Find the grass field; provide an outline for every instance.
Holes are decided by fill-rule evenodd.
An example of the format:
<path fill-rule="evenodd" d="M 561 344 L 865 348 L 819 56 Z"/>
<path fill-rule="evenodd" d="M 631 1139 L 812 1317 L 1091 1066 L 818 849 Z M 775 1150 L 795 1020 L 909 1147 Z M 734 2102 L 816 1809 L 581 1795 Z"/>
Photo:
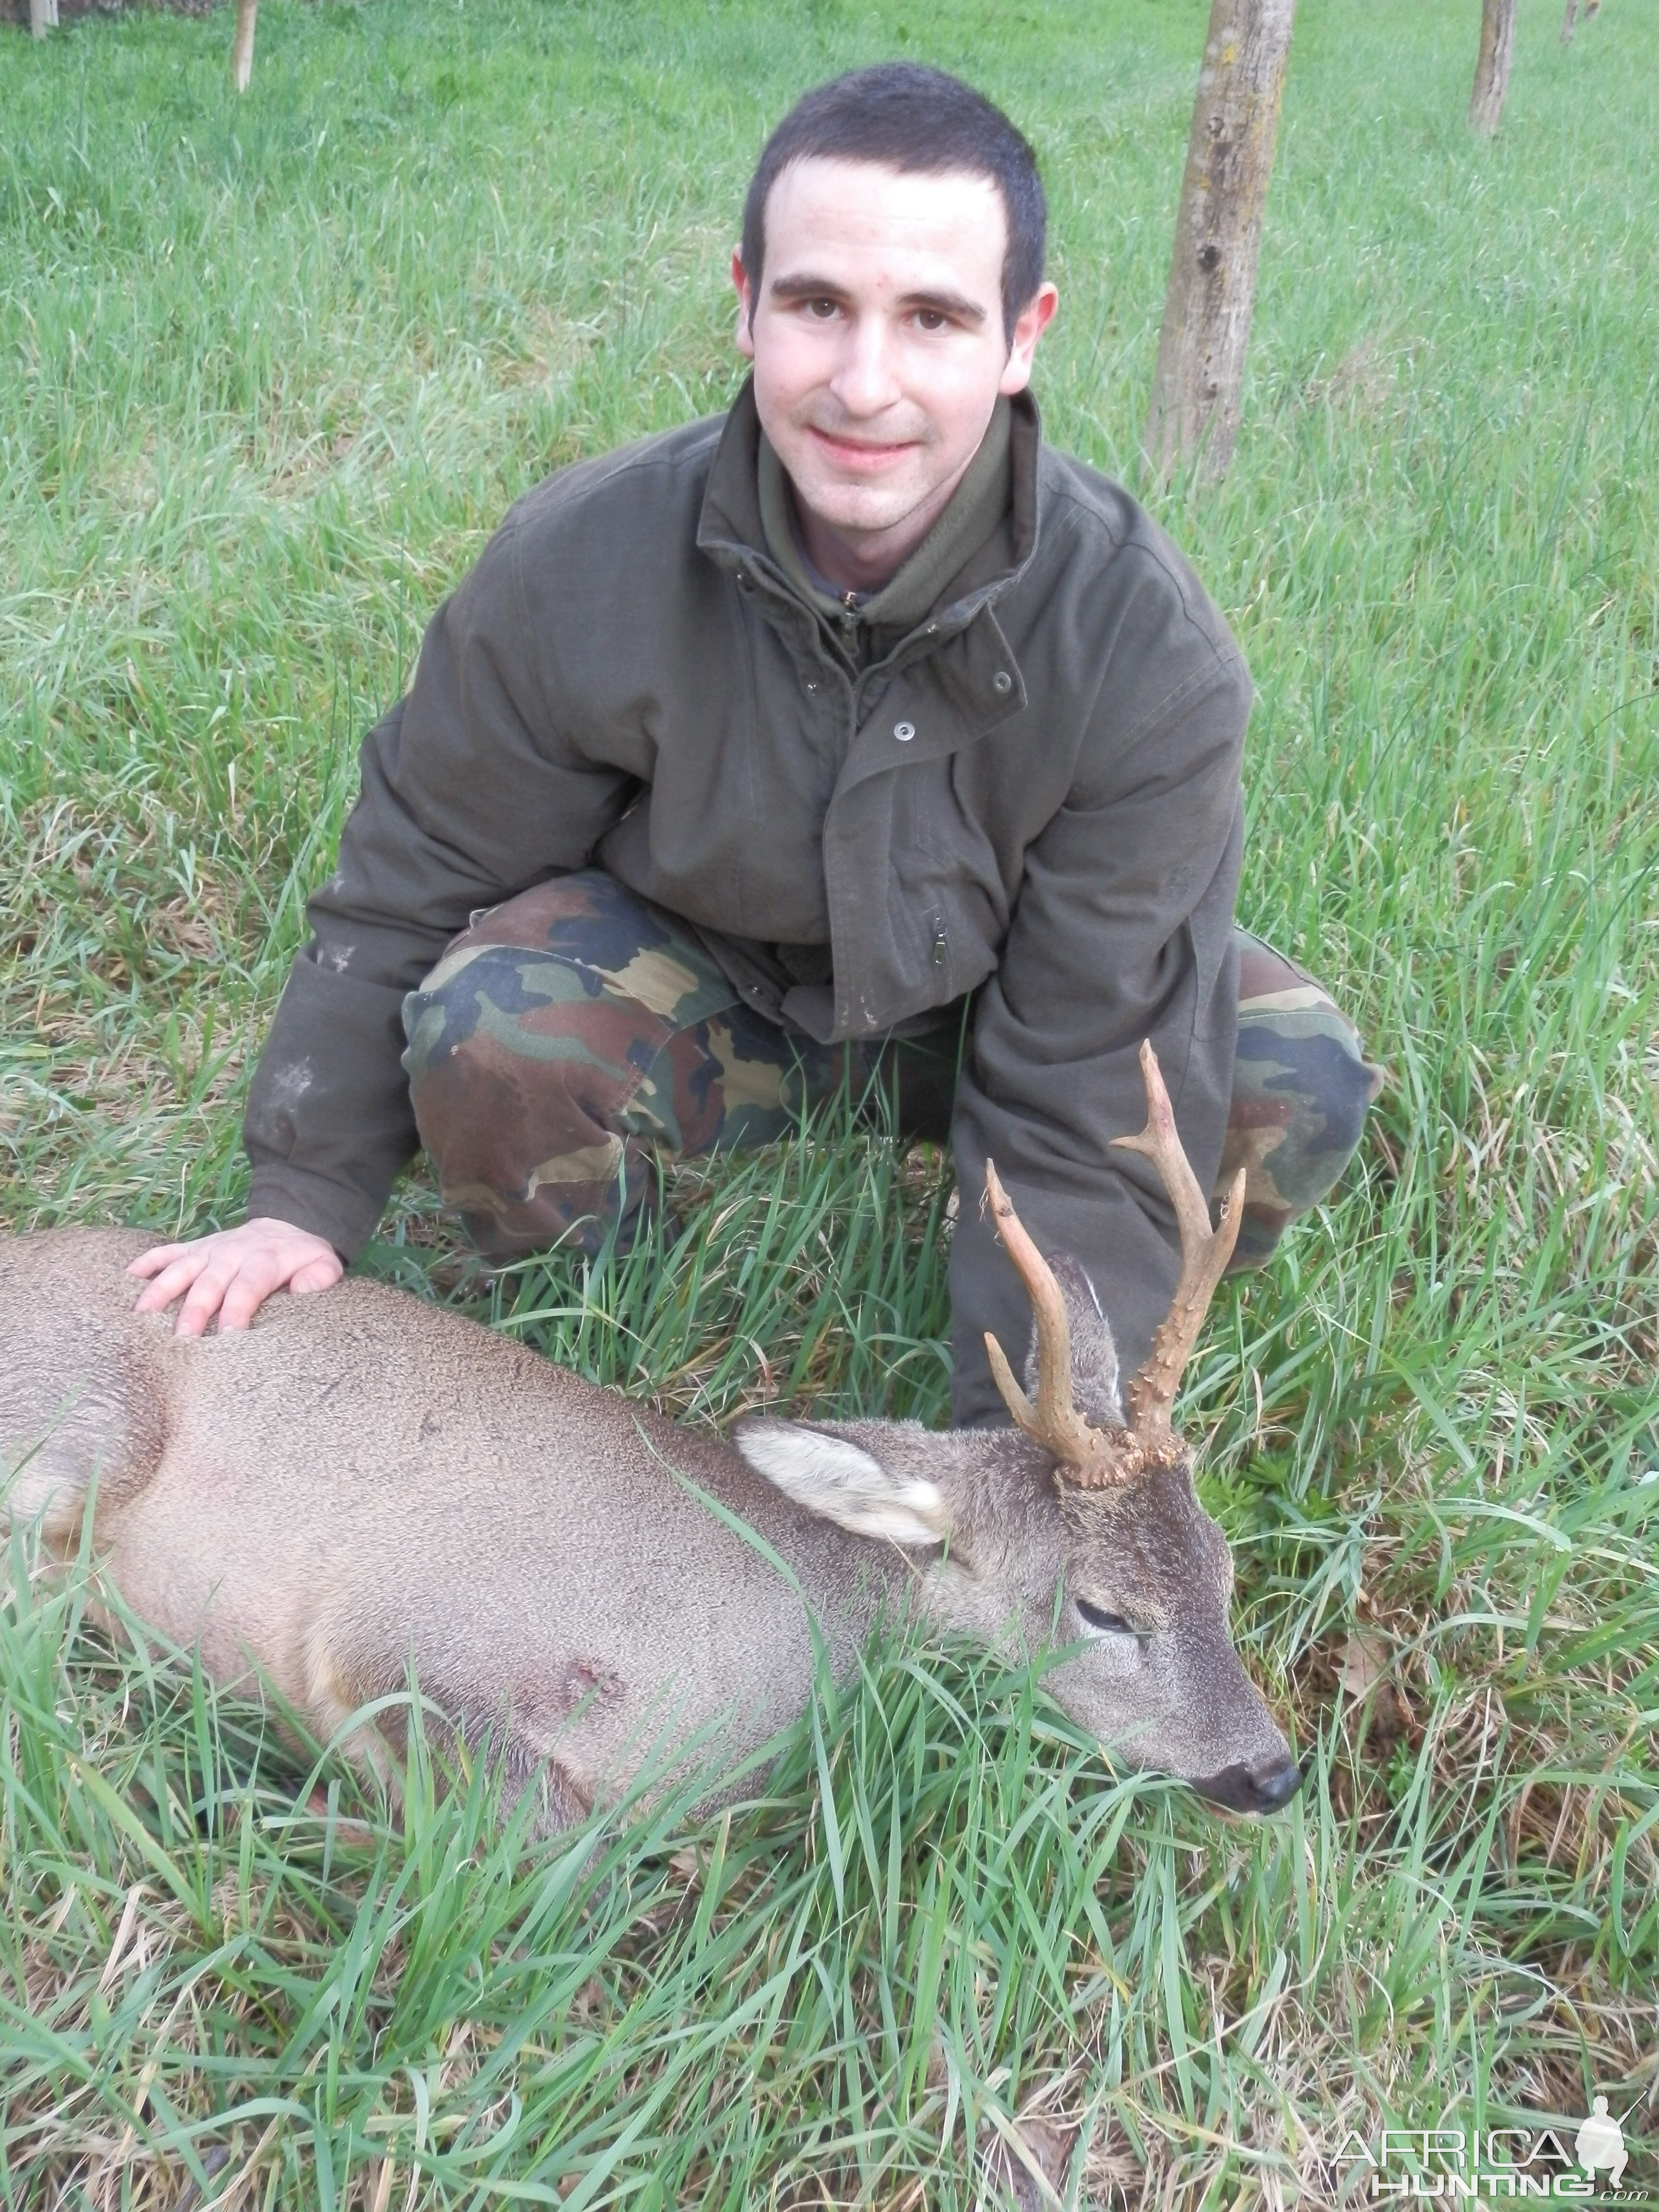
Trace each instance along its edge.
<path fill-rule="evenodd" d="M 1429 0 L 1302 0 L 1265 248 L 1243 438 L 1222 493 L 1155 499 L 1240 632 L 1257 678 L 1243 915 L 1334 986 L 1391 1073 L 1357 1173 L 1267 1274 L 1222 1297 L 1185 1402 L 1240 1565 L 1240 1640 L 1312 1760 L 1304 1796 L 1275 1823 L 1224 1827 L 1164 1784 L 1113 1777 L 1025 1676 L 955 1653 L 882 1650 L 737 1818 L 702 1828 L 674 1803 L 560 1848 L 501 1838 L 477 1783 L 383 1806 L 323 1753 L 308 1771 L 252 1709 L 108 1645 L 14 1542 L 1 1635 L 0 2191 L 9 2205 L 969 2205 L 986 2154 L 1035 2112 L 1082 2127 L 1056 2172 L 1061 2202 L 1218 2206 L 1359 2201 L 1364 2170 L 1336 2156 L 1351 2130 L 1577 2123 L 1594 2089 L 1659 2142 L 1659 10 L 1612 0 L 1561 49 L 1557 0 L 1524 0 L 1508 118 L 1490 148 L 1463 128 L 1478 9 Z M 356 738 L 409 678 L 423 620 L 515 495 L 561 461 L 723 405 L 736 381 L 724 271 L 744 182 L 767 123 L 816 76 L 896 52 L 963 70 L 1032 131 L 1050 185 L 1062 307 L 1038 380 L 1051 435 L 1133 484 L 1202 25 L 1200 0 L 486 0 L 266 5 L 252 92 L 234 106 L 222 86 L 229 21 L 143 15 L 0 45 L 0 1126 L 10 1222 L 137 1220 L 166 1230 L 236 1215 L 240 1096 L 353 786 Z M 831 1121 L 811 1145 L 680 1181 L 681 1240 L 587 1272 L 560 1261 L 481 1283 L 411 1179 L 367 1263 L 702 1420 L 763 1397 L 943 1417 L 945 1317 L 937 1169 Z M 1659 2158 L 1638 2148 L 1623 2201 L 1659 2202 Z"/>

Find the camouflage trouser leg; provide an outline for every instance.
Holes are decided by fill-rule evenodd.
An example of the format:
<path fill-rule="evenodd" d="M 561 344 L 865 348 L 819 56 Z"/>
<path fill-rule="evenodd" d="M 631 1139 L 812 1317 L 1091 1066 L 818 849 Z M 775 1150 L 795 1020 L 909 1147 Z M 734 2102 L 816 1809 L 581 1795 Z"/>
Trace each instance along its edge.
<path fill-rule="evenodd" d="M 443 1194 L 481 1250 L 495 1258 L 529 1253 L 564 1239 L 591 1251 L 617 1226 L 625 1236 L 652 1185 L 653 1155 L 690 1155 L 781 1138 L 842 1080 L 848 1054 L 787 1033 L 745 1007 L 724 973 L 679 920 L 636 897 L 603 871 L 591 869 L 546 883 L 478 917 L 404 1006 L 406 1069 L 418 1128 Z"/>
<path fill-rule="evenodd" d="M 697 939 L 677 918 L 635 896 L 600 870 L 589 870 L 544 884 L 478 918 L 405 1002 L 406 1067 L 418 1128 L 444 1194 L 481 1250 L 497 1258 L 534 1251 L 563 1239 L 591 1250 L 616 1228 L 625 1236 L 652 1183 L 652 1159 L 777 1140 L 843 1083 L 893 1082 L 901 1127 L 942 1140 L 947 1132 L 963 1010 L 944 1009 L 937 1033 L 873 1048 L 822 1047 L 750 1012 Z M 1317 985 L 1243 933 L 1240 1048 L 1223 1184 L 1241 1162 L 1249 1170 L 1237 1265 L 1260 1265 L 1290 1218 L 1324 1195 L 1351 1155 L 1378 1077 L 1364 1062 L 1353 1029 Z"/>
<path fill-rule="evenodd" d="M 1366 1061 L 1357 1030 L 1319 984 L 1259 939 L 1237 927 L 1234 934 L 1240 957 L 1238 1041 L 1226 1136 L 1214 1194 L 1221 1195 L 1241 1165 L 1247 1170 L 1243 1216 L 1230 1273 L 1258 1267 L 1270 1255 L 1291 1218 L 1312 1208 L 1332 1188 L 1358 1146 L 1365 1114 L 1383 1081 L 1382 1071 Z"/>

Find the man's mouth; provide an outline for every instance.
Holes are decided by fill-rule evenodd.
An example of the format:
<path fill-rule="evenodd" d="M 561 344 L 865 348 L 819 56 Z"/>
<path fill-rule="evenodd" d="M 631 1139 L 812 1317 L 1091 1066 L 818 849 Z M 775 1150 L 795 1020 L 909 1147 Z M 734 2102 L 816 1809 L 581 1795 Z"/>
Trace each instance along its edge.
<path fill-rule="evenodd" d="M 849 439 L 811 425 L 811 435 L 826 458 L 848 473 L 877 474 L 895 465 L 915 450 L 915 441 L 877 441 Z"/>

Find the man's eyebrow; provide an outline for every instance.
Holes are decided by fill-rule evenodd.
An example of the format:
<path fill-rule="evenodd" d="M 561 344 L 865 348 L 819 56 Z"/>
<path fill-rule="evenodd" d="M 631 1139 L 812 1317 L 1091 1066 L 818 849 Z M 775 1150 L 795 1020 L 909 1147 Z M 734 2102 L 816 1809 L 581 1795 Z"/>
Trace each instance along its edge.
<path fill-rule="evenodd" d="M 975 326 L 987 320 L 987 309 L 967 296 L 950 292 L 927 291 L 907 295 L 899 304 L 908 311 L 933 311 Z"/>
<path fill-rule="evenodd" d="M 773 297 L 778 299 L 829 299 L 840 300 L 846 297 L 842 288 L 830 279 L 816 275 L 808 270 L 775 277 L 769 282 L 767 289 Z"/>
<path fill-rule="evenodd" d="M 905 295 L 897 304 L 903 312 L 936 312 L 975 327 L 987 320 L 987 309 L 971 299 L 954 292 L 928 290 Z M 847 297 L 843 288 L 832 281 L 808 271 L 787 274 L 770 280 L 767 288 L 774 300 L 825 299 L 840 301 Z"/>

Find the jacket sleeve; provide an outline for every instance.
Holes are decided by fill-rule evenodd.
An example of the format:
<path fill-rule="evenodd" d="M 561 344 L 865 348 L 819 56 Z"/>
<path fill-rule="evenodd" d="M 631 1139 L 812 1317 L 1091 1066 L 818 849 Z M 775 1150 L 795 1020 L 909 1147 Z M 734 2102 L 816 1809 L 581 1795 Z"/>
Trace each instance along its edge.
<path fill-rule="evenodd" d="M 1179 1254 L 1173 1213 L 1151 1163 L 1109 1148 L 1111 1138 L 1139 1130 L 1146 1117 L 1138 1049 L 1149 1036 L 1157 1051 L 1187 1152 L 1205 1189 L 1218 1171 L 1225 1131 L 1237 1033 L 1237 960 L 1231 933 L 1242 853 L 1241 750 L 1251 695 L 1248 673 L 1218 617 L 1198 620 L 1171 580 L 1153 575 L 1115 637 L 1068 799 L 1030 848 L 1000 967 L 981 992 L 970 1054 L 958 1087 L 953 1138 L 961 1200 L 951 1261 L 957 1423 L 968 1425 L 1006 1419 L 989 1371 L 982 1339 L 992 1330 L 1019 1373 L 1032 1330 L 1029 1301 L 980 1206 L 988 1153 L 1041 1249 L 1073 1253 L 1090 1274 L 1127 1375 L 1141 1362 L 1176 1286 Z"/>
<path fill-rule="evenodd" d="M 635 788 L 632 776 L 583 759 L 548 707 L 549 638 L 525 617 L 514 518 L 509 518 L 465 580 L 428 624 L 410 691 L 362 744 L 361 793 L 343 831 L 337 870 L 307 902 L 311 939 L 296 960 L 251 1085 L 243 1133 L 253 1171 L 248 1212 L 289 1220 L 324 1237 L 349 1261 L 370 1237 L 397 1175 L 418 1146 L 403 1067 L 402 1003 L 475 910 L 494 905 L 554 873 L 583 866 Z"/>

